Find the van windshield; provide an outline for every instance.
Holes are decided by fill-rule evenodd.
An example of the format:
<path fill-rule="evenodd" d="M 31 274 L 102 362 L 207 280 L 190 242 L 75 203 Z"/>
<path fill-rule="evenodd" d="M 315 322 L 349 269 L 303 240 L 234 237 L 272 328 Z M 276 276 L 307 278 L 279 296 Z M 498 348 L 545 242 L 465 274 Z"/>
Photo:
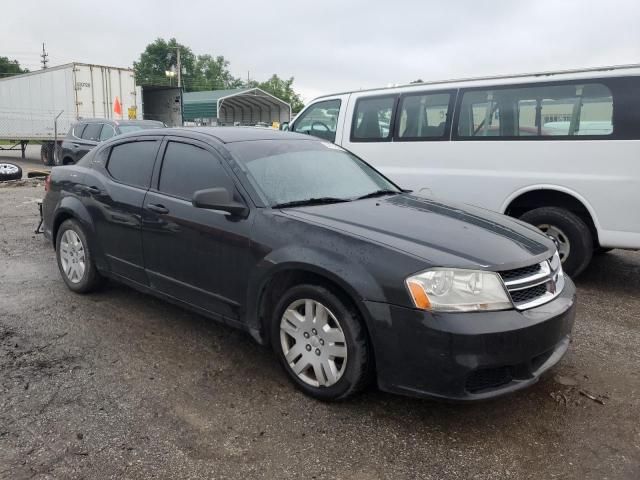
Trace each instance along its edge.
<path fill-rule="evenodd" d="M 270 206 L 275 206 L 312 201 L 319 203 L 328 203 L 354 200 L 360 197 L 369 196 L 379 193 L 401 193 L 400 189 L 374 169 L 352 154 L 341 148 L 327 142 L 299 140 L 276 141 L 267 140 L 234 143 L 226 145 L 236 159 L 244 166 L 249 179 L 257 190 L 264 196 Z"/>

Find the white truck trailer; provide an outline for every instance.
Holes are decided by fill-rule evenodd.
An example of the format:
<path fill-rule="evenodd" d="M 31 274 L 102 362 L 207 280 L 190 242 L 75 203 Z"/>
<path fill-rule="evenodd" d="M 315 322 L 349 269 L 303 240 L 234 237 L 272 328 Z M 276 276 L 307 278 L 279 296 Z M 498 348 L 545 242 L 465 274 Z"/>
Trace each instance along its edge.
<path fill-rule="evenodd" d="M 42 143 L 41 158 L 45 165 L 53 164 L 55 147 L 64 137 L 73 123 L 82 118 L 131 119 L 146 119 L 159 120 L 170 126 L 182 126 L 182 93 L 180 88 L 161 86 L 136 86 L 133 69 L 77 63 L 72 63 L 28 73 L 0 79 L 0 140 L 10 141 L 9 147 L 0 145 L 0 149 L 21 149 L 23 158 L 26 145 L 30 142 Z"/>

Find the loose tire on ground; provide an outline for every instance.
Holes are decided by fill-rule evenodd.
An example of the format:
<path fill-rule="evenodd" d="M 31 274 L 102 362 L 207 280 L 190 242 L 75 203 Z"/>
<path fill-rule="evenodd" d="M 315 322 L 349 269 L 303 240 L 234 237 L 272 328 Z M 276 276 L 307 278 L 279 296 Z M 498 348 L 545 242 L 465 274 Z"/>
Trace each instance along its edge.
<path fill-rule="evenodd" d="M 365 329 L 358 315 L 350 305 L 346 305 L 340 298 L 326 288 L 315 285 L 300 285 L 291 288 L 284 294 L 273 311 L 271 326 L 271 339 L 273 348 L 288 376 L 297 387 L 308 395 L 323 401 L 332 401 L 345 399 L 363 390 L 370 381 L 372 366 L 371 350 Z M 285 313 L 293 305 L 301 301 L 306 304 L 307 300 L 319 303 L 335 317 L 343 334 L 346 357 L 341 375 L 333 384 L 315 386 L 311 385 L 295 372 L 285 356 L 283 344 L 281 324 Z M 304 326 L 299 326 L 304 335 L 309 334 L 301 347 L 305 353 L 312 356 L 317 354 L 319 359 L 328 358 L 323 355 L 329 355 L 333 347 L 342 346 L 342 342 L 333 342 L 331 334 L 335 334 L 335 328 L 313 335 L 311 329 L 314 324 L 306 324 L 309 317 L 306 317 Z M 315 377 L 314 370 L 311 366 L 304 375 Z M 328 375 L 322 379 L 329 379 Z M 306 306 L 300 305 L 306 310 Z"/>
<path fill-rule="evenodd" d="M 0 162 L 0 181 L 5 181 L 21 179 L 22 177 L 22 170 L 20 166 L 12 163 Z"/>
<path fill-rule="evenodd" d="M 41 160 L 44 166 L 54 166 L 54 142 L 44 142 L 41 147 Z"/>
<path fill-rule="evenodd" d="M 69 289 L 77 293 L 88 293 L 95 290 L 101 286 L 104 279 L 99 273 L 93 260 L 92 252 L 85 233 L 79 222 L 73 219 L 68 219 L 61 224 L 56 235 L 56 256 L 59 269 L 62 277 Z M 75 274 L 70 274 L 72 268 Z"/>
<path fill-rule="evenodd" d="M 522 215 L 520 219 L 537 227 L 546 226 L 554 227 L 563 233 L 563 237 L 568 241 L 570 247 L 568 255 L 563 260 L 563 269 L 571 276 L 576 277 L 581 274 L 591 261 L 594 249 L 594 243 L 593 236 L 589 228 L 583 220 L 572 212 L 562 208 L 556 207 L 541 207 L 527 212 Z"/>

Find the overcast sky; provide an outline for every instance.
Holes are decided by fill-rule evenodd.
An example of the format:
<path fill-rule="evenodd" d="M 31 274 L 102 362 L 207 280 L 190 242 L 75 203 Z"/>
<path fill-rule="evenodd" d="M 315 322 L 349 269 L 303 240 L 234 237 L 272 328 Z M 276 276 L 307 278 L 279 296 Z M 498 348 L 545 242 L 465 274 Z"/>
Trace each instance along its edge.
<path fill-rule="evenodd" d="M 249 70 L 252 79 L 263 80 L 276 73 L 284 77 L 295 76 L 294 86 L 307 101 L 321 94 L 409 82 L 418 78 L 425 80 L 631 63 L 640 63 L 640 0 L 621 0 L 445 1 L 380 1 L 200 0 L 178 1 L 152 0 L 68 1 L 2 0 L 2 27 L 0 31 L 0 55 L 15 58 L 31 70 L 38 69 L 41 44 L 45 40 L 51 66 L 74 61 L 119 66 L 131 66 L 149 42 L 158 37 L 175 38 L 198 54 L 224 55 L 231 63 L 232 74 L 245 78 Z"/>

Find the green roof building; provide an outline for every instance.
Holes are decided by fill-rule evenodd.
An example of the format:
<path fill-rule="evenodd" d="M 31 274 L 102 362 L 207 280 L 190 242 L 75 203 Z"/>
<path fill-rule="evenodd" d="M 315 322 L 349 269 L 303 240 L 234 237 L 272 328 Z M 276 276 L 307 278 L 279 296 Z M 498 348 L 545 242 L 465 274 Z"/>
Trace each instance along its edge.
<path fill-rule="evenodd" d="M 261 123 L 270 125 L 274 122 L 282 123 L 291 121 L 291 109 L 290 104 L 258 88 L 245 88 L 241 89 L 188 92 L 183 93 L 183 117 L 185 124 L 193 123 L 199 125 L 255 125 Z"/>

